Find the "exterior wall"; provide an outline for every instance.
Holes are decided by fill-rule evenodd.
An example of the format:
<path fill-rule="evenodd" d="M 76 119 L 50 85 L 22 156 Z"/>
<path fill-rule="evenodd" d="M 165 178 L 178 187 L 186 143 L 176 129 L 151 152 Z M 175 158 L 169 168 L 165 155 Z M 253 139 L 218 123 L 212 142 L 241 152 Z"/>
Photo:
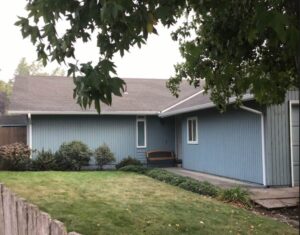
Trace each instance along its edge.
<path fill-rule="evenodd" d="M 147 116 L 147 148 L 143 149 L 136 149 L 136 116 L 112 116 L 106 115 L 100 116 L 88 115 L 84 116 L 74 115 L 59 116 L 33 115 L 32 118 L 32 149 L 43 150 L 41 149 L 56 151 L 62 143 L 74 140 L 79 140 L 85 142 L 92 150 L 98 147 L 105 142 L 115 154 L 117 161 L 119 161 L 128 155 L 133 156 L 143 161 L 145 160 L 145 151 L 155 149 L 171 150 L 174 151 L 174 146 L 173 119 L 167 119 L 162 122 L 157 116 Z"/>
<path fill-rule="evenodd" d="M 291 165 L 290 150 L 289 111 L 289 100 L 299 100 L 299 90 L 297 91 L 289 91 L 286 96 L 285 102 L 280 105 L 274 105 L 270 106 L 265 109 L 265 132 L 266 154 L 266 175 L 267 185 L 274 186 L 287 186 L 291 185 Z"/>
<path fill-rule="evenodd" d="M 216 109 L 209 109 L 201 111 L 187 114 L 182 116 L 182 141 L 183 163 L 183 167 L 187 169 L 204 172 L 227 177 L 256 183 L 263 184 L 262 155 L 261 130 L 261 116 L 244 110 L 239 110 L 231 109 L 221 115 Z M 187 117 L 198 116 L 198 144 L 187 144 Z"/>
<path fill-rule="evenodd" d="M 147 147 L 145 148 L 137 148 L 136 151 L 136 156 L 139 160 L 144 161 L 145 161 L 145 152 L 147 151 L 154 150 L 158 150 L 175 151 L 175 127 L 174 118 L 161 119 L 155 116 L 148 116 L 147 119 Z"/>

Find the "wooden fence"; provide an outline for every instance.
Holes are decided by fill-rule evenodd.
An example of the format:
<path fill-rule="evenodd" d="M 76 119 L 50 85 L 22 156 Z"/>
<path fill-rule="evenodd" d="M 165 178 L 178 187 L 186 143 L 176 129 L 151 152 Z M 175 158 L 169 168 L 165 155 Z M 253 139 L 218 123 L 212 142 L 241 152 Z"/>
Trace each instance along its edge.
<path fill-rule="evenodd" d="M 23 199 L 18 197 L 2 184 L 0 184 L 0 234 L 3 235 L 81 235 L 75 232 L 67 233 L 66 229 L 63 223 L 57 220 L 52 220 L 47 213 L 41 211 L 34 205 L 28 203 Z"/>
<path fill-rule="evenodd" d="M 26 139 L 27 134 L 26 127 L 22 127 L 24 126 L 20 127 L 0 127 L 0 146 L 3 145 L 15 143 L 17 142 L 26 144 Z"/>

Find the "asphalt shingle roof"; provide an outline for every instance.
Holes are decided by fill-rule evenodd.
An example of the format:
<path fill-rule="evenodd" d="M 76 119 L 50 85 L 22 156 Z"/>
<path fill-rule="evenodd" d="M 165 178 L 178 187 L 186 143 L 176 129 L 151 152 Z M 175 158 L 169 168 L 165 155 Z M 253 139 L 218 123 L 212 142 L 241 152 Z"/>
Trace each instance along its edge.
<path fill-rule="evenodd" d="M 74 85 L 72 79 L 67 77 L 35 76 L 16 76 L 9 107 L 9 113 L 27 111 L 32 112 L 36 111 L 51 112 L 77 112 L 94 113 L 96 109 L 92 108 L 89 110 L 82 110 L 73 98 L 73 91 Z M 108 106 L 104 104 L 101 105 L 102 112 L 110 113 L 111 112 L 123 112 L 127 111 L 134 112 L 146 112 L 148 111 L 159 112 L 198 92 L 201 88 L 196 89 L 185 82 L 182 83 L 180 89 L 181 90 L 179 98 L 175 98 L 166 87 L 166 79 L 139 79 L 130 78 L 124 79 L 127 84 L 127 88 L 128 94 L 124 94 L 120 97 L 113 96 L 112 106 Z"/>

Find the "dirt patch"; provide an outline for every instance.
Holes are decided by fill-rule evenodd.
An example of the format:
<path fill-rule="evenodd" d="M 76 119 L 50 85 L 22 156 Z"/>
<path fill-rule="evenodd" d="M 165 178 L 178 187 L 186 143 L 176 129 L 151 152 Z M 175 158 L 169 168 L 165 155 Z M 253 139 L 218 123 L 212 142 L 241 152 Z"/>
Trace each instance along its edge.
<path fill-rule="evenodd" d="M 288 224 L 294 227 L 299 229 L 299 223 L 300 205 L 296 206 L 298 207 L 294 207 L 275 209 L 266 209 L 258 205 L 254 205 L 252 209 L 254 213 L 258 213 L 259 214 L 268 216 L 273 218 L 277 220 Z"/>

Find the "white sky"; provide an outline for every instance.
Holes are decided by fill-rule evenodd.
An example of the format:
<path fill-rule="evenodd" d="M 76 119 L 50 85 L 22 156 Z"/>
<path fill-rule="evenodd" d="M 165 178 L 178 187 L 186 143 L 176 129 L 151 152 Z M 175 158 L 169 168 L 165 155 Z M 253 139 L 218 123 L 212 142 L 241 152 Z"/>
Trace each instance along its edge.
<path fill-rule="evenodd" d="M 182 60 L 178 48 L 178 44 L 171 39 L 170 34 L 171 30 L 168 30 L 161 27 L 158 27 L 159 36 L 151 35 L 148 40 L 147 45 L 142 46 L 142 49 L 134 48 L 122 58 L 118 54 L 115 58 L 115 60 L 117 67 L 118 76 L 125 78 L 129 77 L 136 78 L 168 78 L 174 74 L 174 65 Z M 24 8 L 27 2 L 26 0 L 11 0 L 2 2 L 0 9 L 0 27 L 1 31 L 0 42 L 0 80 L 8 81 L 10 79 L 14 77 L 14 72 L 21 58 L 25 57 L 28 62 L 36 61 L 36 53 L 35 48 L 28 39 L 23 39 L 19 28 L 13 25 L 17 20 L 17 16 L 27 16 L 26 12 Z M 77 43 L 76 48 L 76 55 L 79 62 L 93 61 L 97 62 L 98 58 L 96 43 L 94 39 L 90 44 Z M 47 66 L 46 71 L 50 72 L 59 65 L 54 64 Z"/>

